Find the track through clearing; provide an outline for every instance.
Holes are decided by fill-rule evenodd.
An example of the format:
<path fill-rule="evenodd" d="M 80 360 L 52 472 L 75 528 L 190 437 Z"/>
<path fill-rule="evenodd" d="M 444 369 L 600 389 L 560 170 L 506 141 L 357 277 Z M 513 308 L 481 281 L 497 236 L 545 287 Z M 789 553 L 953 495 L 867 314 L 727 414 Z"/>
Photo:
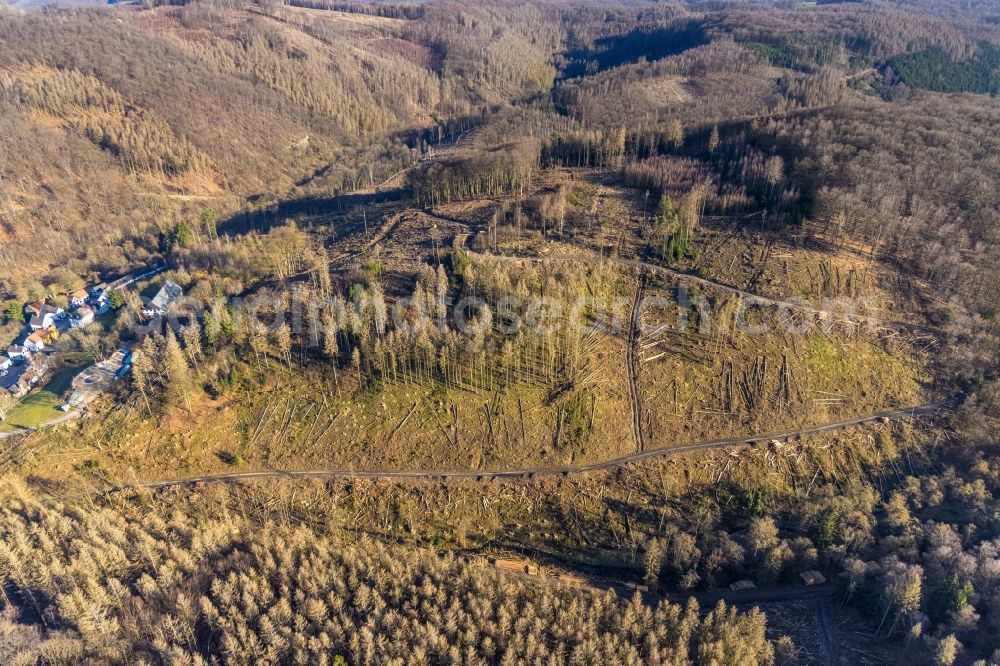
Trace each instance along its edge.
<path fill-rule="evenodd" d="M 289 470 L 272 470 L 202 475 L 157 481 L 143 482 L 108 488 L 105 493 L 116 493 L 132 489 L 153 489 L 202 483 L 224 483 L 265 478 L 381 479 L 403 481 L 471 481 L 485 483 L 501 480 L 530 480 L 542 477 L 565 477 L 609 470 L 633 463 L 699 451 L 774 441 L 785 441 L 802 436 L 832 432 L 882 420 L 898 421 L 952 408 L 959 402 L 959 397 L 933 403 L 881 412 L 838 422 L 803 428 L 788 432 L 763 434 L 748 437 L 713 440 L 648 450 L 621 457 L 586 465 L 499 470 L 429 470 L 369 471 L 341 469 Z"/>
<path fill-rule="evenodd" d="M 644 449 L 642 426 L 642 409 L 641 398 L 638 386 L 638 370 L 636 358 L 636 352 L 641 312 L 642 295 L 644 284 L 644 274 L 640 273 L 637 279 L 637 284 L 634 299 L 631 307 L 630 322 L 626 353 L 629 395 L 632 414 L 632 423 L 634 440 L 637 453 L 641 453 Z"/>

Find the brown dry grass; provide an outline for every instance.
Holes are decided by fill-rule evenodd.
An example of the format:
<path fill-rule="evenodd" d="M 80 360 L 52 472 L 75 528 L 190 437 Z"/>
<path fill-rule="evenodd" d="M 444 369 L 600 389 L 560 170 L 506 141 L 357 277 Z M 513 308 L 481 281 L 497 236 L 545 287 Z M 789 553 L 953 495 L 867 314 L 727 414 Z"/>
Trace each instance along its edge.
<path fill-rule="evenodd" d="M 655 106 L 659 107 L 680 103 L 690 102 L 693 97 L 687 86 L 687 78 L 669 75 L 645 80 L 640 83 L 636 83 L 631 92 L 626 93 L 630 96 L 634 94 L 643 95 Z"/>
<path fill-rule="evenodd" d="M 928 359 L 919 341 L 885 331 L 872 332 L 863 327 L 852 334 L 839 327 L 827 332 L 816 325 L 801 333 L 788 332 L 776 326 L 789 315 L 772 307 L 748 310 L 749 322 L 766 325 L 769 330 L 759 333 L 736 328 L 731 298 L 704 287 L 700 292 L 711 304 L 710 330 L 701 333 L 697 313 L 690 311 L 688 324 L 681 328 L 675 311 L 650 310 L 645 318 L 646 334 L 640 338 L 640 381 L 648 446 L 662 447 L 694 441 L 757 433 L 781 432 L 927 401 Z M 740 385 L 762 359 L 766 359 L 763 387 L 753 408 L 749 404 Z M 676 282 L 647 292 L 676 303 Z"/>

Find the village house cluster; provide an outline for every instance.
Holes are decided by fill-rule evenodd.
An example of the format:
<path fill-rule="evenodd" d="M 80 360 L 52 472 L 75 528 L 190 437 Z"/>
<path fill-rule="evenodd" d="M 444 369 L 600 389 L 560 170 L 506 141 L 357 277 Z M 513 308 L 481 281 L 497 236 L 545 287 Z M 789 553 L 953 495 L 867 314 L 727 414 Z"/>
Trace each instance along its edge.
<path fill-rule="evenodd" d="M 105 282 L 92 287 L 76 290 L 67 294 L 67 310 L 56 304 L 50 298 L 28 303 L 24 306 L 24 313 L 27 323 L 23 332 L 0 359 L 0 376 L 5 376 L 14 365 L 28 364 L 17 381 L 8 389 L 16 397 L 22 396 L 41 381 L 48 369 L 48 362 L 42 352 L 53 344 L 69 328 L 83 328 L 93 323 L 98 315 L 105 313 L 111 308 L 111 290 Z"/>
<path fill-rule="evenodd" d="M 149 278 L 165 270 L 166 266 L 162 264 L 135 272 L 109 283 L 103 283 L 66 293 L 66 308 L 62 307 L 49 298 L 25 304 L 24 309 L 26 324 L 24 330 L 0 358 L 0 377 L 6 377 L 15 365 L 22 370 L 19 377 L 7 390 L 16 397 L 22 397 L 41 382 L 49 368 L 49 360 L 44 352 L 67 330 L 87 327 L 113 307 L 113 293 L 138 281 Z M 182 288 L 168 279 L 142 312 L 148 317 L 164 316 L 182 294 Z M 110 364 L 111 374 L 119 376 L 131 367 L 127 355 Z M 73 387 L 86 389 L 89 394 L 107 383 L 98 381 L 94 386 Z"/>

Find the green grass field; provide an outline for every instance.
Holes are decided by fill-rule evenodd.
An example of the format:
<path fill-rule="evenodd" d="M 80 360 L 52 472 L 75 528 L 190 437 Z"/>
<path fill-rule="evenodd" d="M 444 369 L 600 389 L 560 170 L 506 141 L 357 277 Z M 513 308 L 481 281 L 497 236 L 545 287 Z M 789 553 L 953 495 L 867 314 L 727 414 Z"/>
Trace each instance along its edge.
<path fill-rule="evenodd" d="M 71 385 L 73 378 L 85 365 L 76 365 L 59 370 L 42 390 L 28 395 L 24 398 L 8 413 L 6 422 L 0 425 L 0 431 L 8 431 L 18 428 L 35 428 L 64 414 L 57 408 L 62 404 Z"/>

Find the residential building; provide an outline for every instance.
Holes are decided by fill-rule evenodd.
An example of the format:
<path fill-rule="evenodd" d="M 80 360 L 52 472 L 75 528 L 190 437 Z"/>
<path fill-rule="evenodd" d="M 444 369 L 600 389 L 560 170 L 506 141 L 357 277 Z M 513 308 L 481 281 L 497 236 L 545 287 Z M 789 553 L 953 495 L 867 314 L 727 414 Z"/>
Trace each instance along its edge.
<path fill-rule="evenodd" d="M 83 328 L 94 322 L 96 314 L 94 308 L 88 305 L 82 305 L 75 310 L 70 316 L 70 325 L 74 328 Z"/>
<path fill-rule="evenodd" d="M 26 350 L 24 346 L 15 344 L 10 346 L 6 351 L 7 357 L 17 364 L 29 360 L 30 356 L 30 352 Z"/>
<path fill-rule="evenodd" d="M 41 382 L 48 369 L 47 361 L 42 357 L 36 357 L 31 364 L 22 374 L 17 383 L 10 387 L 9 392 L 16 397 L 20 397 L 25 395 L 35 386 Z"/>
<path fill-rule="evenodd" d="M 40 331 L 35 331 L 26 338 L 24 346 L 26 350 L 32 353 L 38 353 L 44 350 L 46 341 L 46 336 Z"/>
<path fill-rule="evenodd" d="M 32 330 L 37 331 L 54 326 L 57 321 L 65 317 L 65 313 L 63 309 L 45 302 L 36 313 L 32 315 L 30 320 L 29 325 Z"/>
<path fill-rule="evenodd" d="M 56 339 L 60 336 L 55 326 L 50 327 L 34 331 L 25 341 L 25 349 L 33 353 L 38 353 L 42 351 Z"/>
<path fill-rule="evenodd" d="M 92 299 L 92 306 L 95 310 L 97 315 L 103 315 L 111 309 L 110 295 L 110 291 L 106 291 L 96 298 Z"/>
<path fill-rule="evenodd" d="M 105 281 L 94 286 L 89 289 L 89 302 L 95 303 L 102 298 L 106 298 L 109 287 Z"/>
<path fill-rule="evenodd" d="M 81 289 L 67 293 L 68 304 L 71 309 L 78 308 L 86 304 L 90 296 L 90 295 L 86 289 Z"/>
<path fill-rule="evenodd" d="M 143 311 L 143 314 L 149 317 L 162 316 L 166 314 L 183 293 L 182 288 L 171 280 L 167 280 L 156 295 L 149 304 Z"/>
<path fill-rule="evenodd" d="M 24 308 L 24 313 L 29 319 L 40 313 L 46 305 L 46 301 L 44 299 L 26 304 Z"/>

